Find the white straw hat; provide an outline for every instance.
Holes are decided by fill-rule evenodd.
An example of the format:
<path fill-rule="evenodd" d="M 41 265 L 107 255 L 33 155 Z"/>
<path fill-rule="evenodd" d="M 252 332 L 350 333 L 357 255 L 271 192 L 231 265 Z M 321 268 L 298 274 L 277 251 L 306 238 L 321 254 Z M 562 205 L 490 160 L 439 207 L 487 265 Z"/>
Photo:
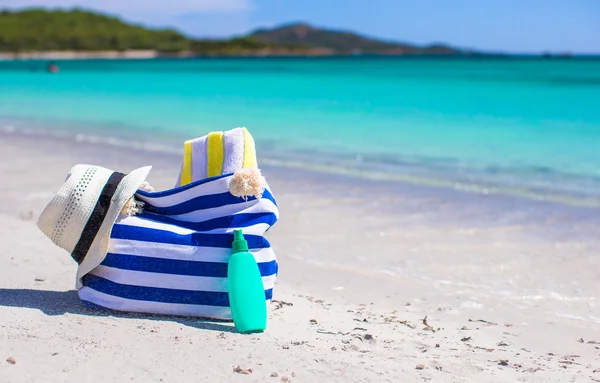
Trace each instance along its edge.
<path fill-rule="evenodd" d="M 37 224 L 41 231 L 58 246 L 68 251 L 79 266 L 77 274 L 76 285 L 78 289 L 82 287 L 81 278 L 99 265 L 105 258 L 112 228 L 122 209 L 145 180 L 151 168 L 150 166 L 139 168 L 126 175 L 102 167 L 90 165 L 76 165 L 71 170 L 64 184 L 39 217 Z"/>

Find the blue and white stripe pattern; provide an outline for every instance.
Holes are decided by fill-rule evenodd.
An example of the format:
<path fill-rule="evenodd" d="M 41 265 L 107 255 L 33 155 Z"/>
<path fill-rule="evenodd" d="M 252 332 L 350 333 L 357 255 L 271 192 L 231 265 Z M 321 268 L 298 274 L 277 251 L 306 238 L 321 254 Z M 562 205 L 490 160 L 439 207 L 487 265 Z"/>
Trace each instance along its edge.
<path fill-rule="evenodd" d="M 258 263 L 263 278 L 266 300 L 271 300 L 278 269 L 276 257 L 264 234 L 277 221 L 279 212 L 275 201 L 268 186 L 260 200 L 252 197 L 247 200 L 229 194 L 229 183 L 232 173 L 199 181 L 167 191 L 150 193 L 138 191 L 136 198 L 145 202 L 144 210 L 141 214 L 119 220 L 113 227 L 106 257 L 102 263 L 83 278 L 83 286 L 79 291 L 80 297 L 87 305 L 121 311 L 202 317 L 220 319 L 231 319 L 227 287 L 227 265 L 230 255 L 234 229 L 242 229 L 251 251 Z"/>

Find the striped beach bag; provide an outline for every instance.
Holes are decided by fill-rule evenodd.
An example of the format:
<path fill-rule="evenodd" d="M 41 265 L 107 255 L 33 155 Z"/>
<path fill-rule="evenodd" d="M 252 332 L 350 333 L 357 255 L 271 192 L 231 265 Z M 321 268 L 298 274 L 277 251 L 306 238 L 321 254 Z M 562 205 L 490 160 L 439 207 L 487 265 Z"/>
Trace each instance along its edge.
<path fill-rule="evenodd" d="M 257 260 L 264 284 L 266 302 L 271 301 L 278 268 L 276 257 L 268 241 L 264 235 L 277 220 L 279 214 L 276 202 L 267 184 L 261 198 L 252 197 L 240 198 L 231 194 L 229 187 L 233 174 L 226 174 L 200 180 L 169 190 L 158 192 L 136 191 L 135 198 L 144 203 L 143 211 L 137 215 L 119 218 L 112 227 L 107 253 L 101 264 L 83 276 L 79 296 L 84 303 L 93 307 L 120 311 L 200 317 L 231 320 L 227 286 L 227 268 L 230 255 L 234 229 L 242 229 L 251 252 Z"/>

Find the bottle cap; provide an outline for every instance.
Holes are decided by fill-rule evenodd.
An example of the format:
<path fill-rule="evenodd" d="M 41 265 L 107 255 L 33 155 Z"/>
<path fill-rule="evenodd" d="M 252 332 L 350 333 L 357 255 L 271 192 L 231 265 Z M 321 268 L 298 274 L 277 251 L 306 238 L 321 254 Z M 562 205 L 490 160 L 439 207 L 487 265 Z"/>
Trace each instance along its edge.
<path fill-rule="evenodd" d="M 232 245 L 233 253 L 243 252 L 248 251 L 248 244 L 243 235 L 242 230 L 234 230 L 234 239 Z"/>

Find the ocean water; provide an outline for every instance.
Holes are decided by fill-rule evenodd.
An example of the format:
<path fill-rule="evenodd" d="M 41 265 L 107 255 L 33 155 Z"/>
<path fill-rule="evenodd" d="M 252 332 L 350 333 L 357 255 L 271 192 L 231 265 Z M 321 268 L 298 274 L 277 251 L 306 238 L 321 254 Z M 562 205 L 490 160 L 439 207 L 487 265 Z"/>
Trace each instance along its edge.
<path fill-rule="evenodd" d="M 600 207 L 600 58 L 552 59 L 463 59 L 371 58 L 337 58 L 173 59 L 58 61 L 60 74 L 45 73 L 46 61 L 0 61 L 0 129 L 7 131 L 43 131 L 49 134 L 67 134 L 81 140 L 101 140 L 128 145 L 134 142 L 152 149 L 179 150 L 182 140 L 201 136 L 210 131 L 245 126 L 254 134 L 261 158 L 285 166 L 306 166 L 312 169 L 466 189 L 484 193 L 508 193 Z"/>

